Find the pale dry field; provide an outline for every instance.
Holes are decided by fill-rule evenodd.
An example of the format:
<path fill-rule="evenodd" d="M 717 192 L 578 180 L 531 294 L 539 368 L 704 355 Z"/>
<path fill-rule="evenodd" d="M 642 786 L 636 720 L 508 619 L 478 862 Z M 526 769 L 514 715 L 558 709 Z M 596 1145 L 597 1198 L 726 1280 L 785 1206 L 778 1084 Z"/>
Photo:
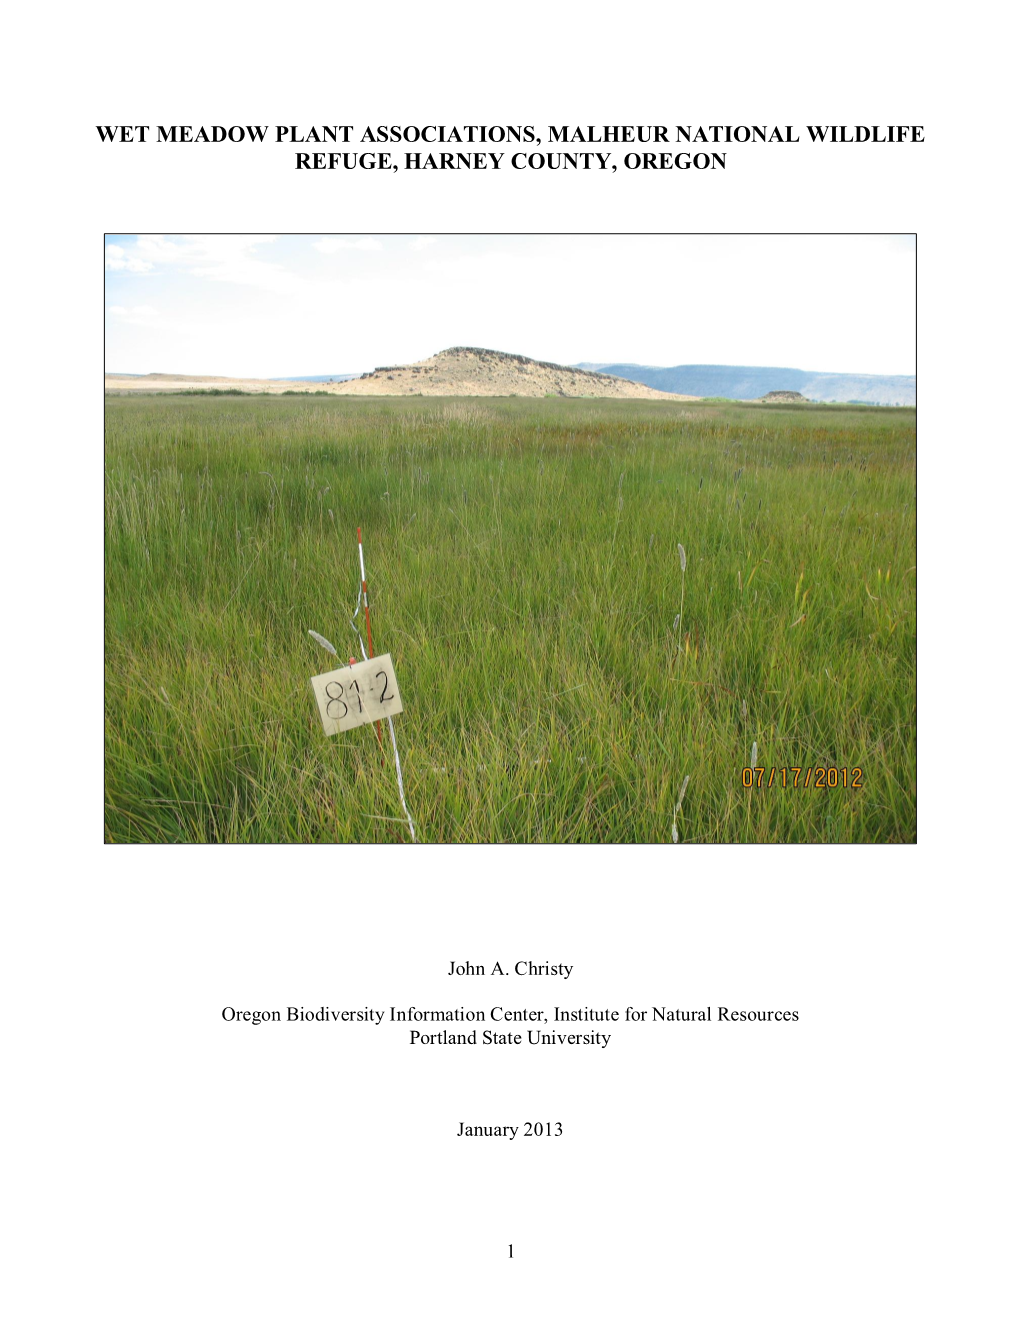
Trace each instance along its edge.
<path fill-rule="evenodd" d="M 245 393 L 261 393 L 281 394 L 287 390 L 303 392 L 322 390 L 335 391 L 338 387 L 315 383 L 228 377 L 153 373 L 143 376 L 131 376 L 107 373 L 105 377 L 105 393 L 116 395 L 174 392 L 193 390 L 238 390 Z"/>

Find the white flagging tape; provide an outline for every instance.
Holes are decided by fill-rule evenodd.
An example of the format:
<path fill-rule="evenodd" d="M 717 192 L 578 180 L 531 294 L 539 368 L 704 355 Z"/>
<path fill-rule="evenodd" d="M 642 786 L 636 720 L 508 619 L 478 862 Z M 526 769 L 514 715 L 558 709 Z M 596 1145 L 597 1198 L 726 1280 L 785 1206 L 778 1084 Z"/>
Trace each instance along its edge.
<path fill-rule="evenodd" d="M 406 816 L 412 842 L 416 842 L 414 825 L 405 800 L 401 765 L 396 742 L 392 718 L 387 716 L 394 754 L 400 800 Z"/>
<path fill-rule="evenodd" d="M 406 816 L 412 842 L 416 842 L 416 836 L 413 822 L 405 799 L 401 764 L 396 742 L 392 718 L 387 717 L 394 754 L 398 788 L 401 804 Z M 359 587 L 359 594 L 355 614 L 350 621 L 350 625 L 358 638 L 361 651 L 364 661 L 368 659 L 361 634 L 354 622 L 357 616 L 361 601 L 361 592 Z"/>
<path fill-rule="evenodd" d="M 362 637 L 352 618 L 350 621 L 350 625 L 358 638 L 363 658 L 363 660 L 367 661 L 368 657 L 366 653 Z M 356 613 L 354 617 L 356 618 Z"/>

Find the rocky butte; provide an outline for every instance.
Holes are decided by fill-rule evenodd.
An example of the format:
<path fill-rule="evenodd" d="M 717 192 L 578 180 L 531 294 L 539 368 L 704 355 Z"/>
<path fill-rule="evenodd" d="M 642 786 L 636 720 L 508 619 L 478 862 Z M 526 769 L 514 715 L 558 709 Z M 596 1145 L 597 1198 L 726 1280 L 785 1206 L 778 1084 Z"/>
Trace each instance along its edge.
<path fill-rule="evenodd" d="M 535 360 L 520 355 L 473 347 L 452 347 L 419 362 L 401 366 L 381 367 L 356 379 L 334 387 L 330 392 L 350 394 L 449 396 L 509 396 L 542 397 L 546 396 L 651 399 L 678 401 L 695 397 L 658 391 L 642 384 L 603 374 Z"/>

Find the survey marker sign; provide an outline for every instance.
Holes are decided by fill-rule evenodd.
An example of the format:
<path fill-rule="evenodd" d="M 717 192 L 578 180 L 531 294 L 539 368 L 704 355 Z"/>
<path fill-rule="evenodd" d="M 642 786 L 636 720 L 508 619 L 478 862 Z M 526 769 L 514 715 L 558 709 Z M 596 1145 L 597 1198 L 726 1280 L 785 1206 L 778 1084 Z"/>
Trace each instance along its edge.
<path fill-rule="evenodd" d="M 403 708 L 391 657 L 388 653 L 365 661 L 311 677 L 311 682 L 325 734 L 329 736 L 401 713 Z"/>

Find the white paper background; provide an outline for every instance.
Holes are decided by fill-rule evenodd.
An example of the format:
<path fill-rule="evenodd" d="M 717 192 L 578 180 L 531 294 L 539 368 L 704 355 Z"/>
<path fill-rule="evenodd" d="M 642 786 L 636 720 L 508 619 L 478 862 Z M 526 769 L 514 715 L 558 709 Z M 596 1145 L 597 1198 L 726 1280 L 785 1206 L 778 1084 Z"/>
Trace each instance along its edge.
<path fill-rule="evenodd" d="M 1007 339 L 1011 258 L 992 130 L 999 38 L 986 32 L 983 73 L 906 8 L 732 7 L 709 15 L 607 6 L 387 6 L 384 11 L 111 7 L 16 22 L 15 112 L 8 122 L 10 358 L 18 370 L 7 391 L 9 625 L 11 867 L 6 967 L 13 1315 L 125 1317 L 686 1316 L 998 1316 L 1013 1312 L 1005 1274 L 1012 1146 L 1007 1136 L 1011 904 L 1005 830 L 1013 798 L 1014 663 L 1005 647 L 1014 571 Z M 101 249 L 103 231 L 405 231 L 918 230 L 920 279 L 921 844 L 899 849 L 104 849 L 101 844 Z M 112 122 L 924 123 L 924 147 L 736 149 L 722 174 L 294 174 L 289 149 L 102 148 L 93 125 Z M 798 1025 L 621 1028 L 607 1050 L 410 1050 L 397 1028 L 225 1025 L 222 1006 L 486 1003 L 797 1007 Z M 445 978 L 450 959 L 561 960 L 576 966 L 568 986 Z M 559 1141 L 457 1142 L 458 1122 L 515 1122 L 562 1119 Z M 72 707 L 51 724 L 52 680 L 38 678 L 39 656 L 73 673 Z"/>

